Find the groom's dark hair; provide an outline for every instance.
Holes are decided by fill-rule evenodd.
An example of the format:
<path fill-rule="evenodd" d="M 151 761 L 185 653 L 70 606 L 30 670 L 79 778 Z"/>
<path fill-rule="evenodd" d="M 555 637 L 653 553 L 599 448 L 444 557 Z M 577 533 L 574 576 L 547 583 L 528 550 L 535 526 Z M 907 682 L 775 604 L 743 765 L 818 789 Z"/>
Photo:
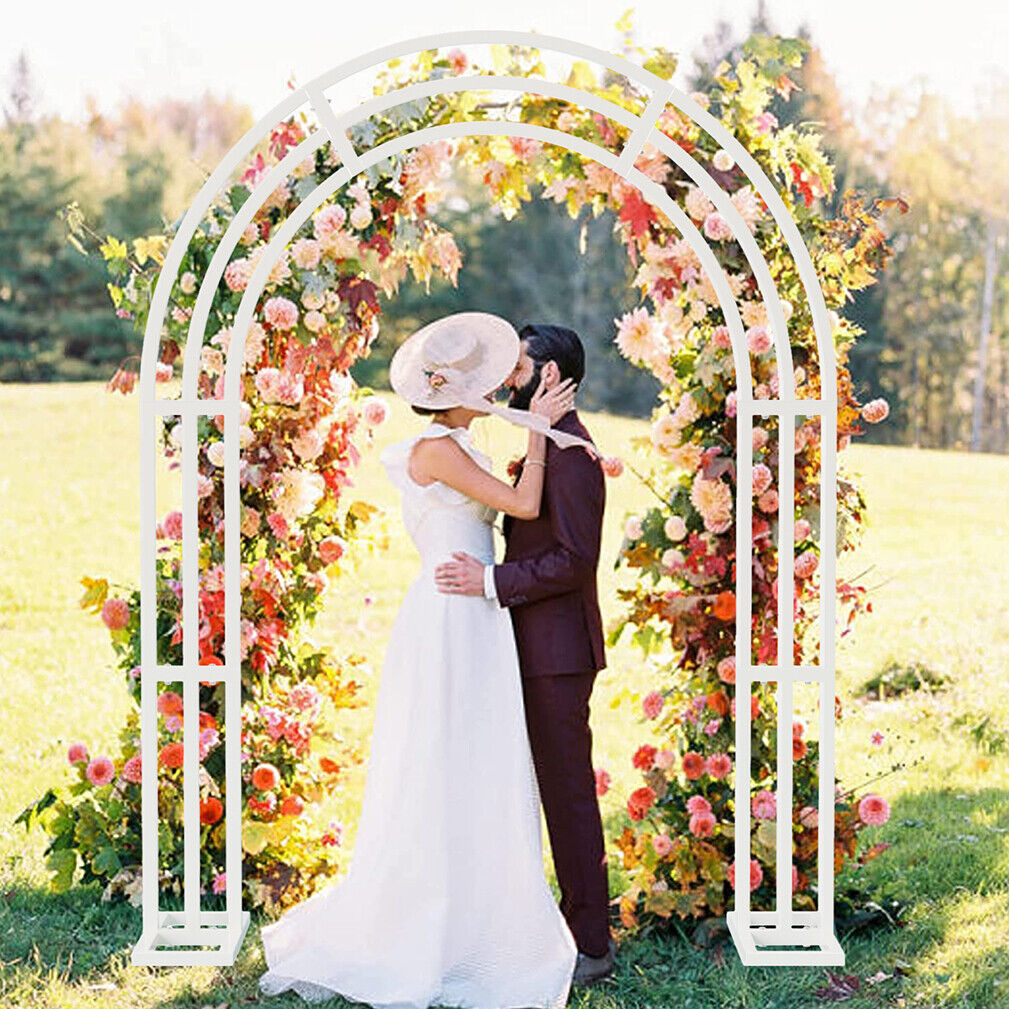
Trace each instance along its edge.
<path fill-rule="evenodd" d="M 540 365 L 552 360 L 558 365 L 561 381 L 570 378 L 576 383 L 580 383 L 585 375 L 585 353 L 583 345 L 577 333 L 569 328 L 545 324 L 526 324 L 519 332 L 519 337 L 526 342 L 527 350 L 531 358 Z"/>

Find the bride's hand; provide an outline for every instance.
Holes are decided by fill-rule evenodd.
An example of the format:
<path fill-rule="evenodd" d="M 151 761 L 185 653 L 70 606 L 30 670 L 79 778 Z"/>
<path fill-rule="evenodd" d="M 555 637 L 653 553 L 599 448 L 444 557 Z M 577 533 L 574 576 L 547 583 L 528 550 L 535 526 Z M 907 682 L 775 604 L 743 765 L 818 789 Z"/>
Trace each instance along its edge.
<path fill-rule="evenodd" d="M 530 400 L 529 412 L 545 416 L 549 419 L 551 426 L 573 408 L 576 386 L 572 378 L 566 379 L 550 390 L 545 389 L 545 380 L 541 378 L 540 384 Z"/>

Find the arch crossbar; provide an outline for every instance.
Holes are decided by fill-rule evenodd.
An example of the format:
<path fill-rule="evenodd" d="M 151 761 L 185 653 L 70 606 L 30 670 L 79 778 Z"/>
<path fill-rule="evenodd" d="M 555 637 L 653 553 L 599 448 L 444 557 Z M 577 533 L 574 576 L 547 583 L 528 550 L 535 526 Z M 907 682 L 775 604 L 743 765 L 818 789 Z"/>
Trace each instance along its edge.
<path fill-rule="evenodd" d="M 200 680 L 225 682 L 226 901 L 225 912 L 205 912 L 200 907 L 198 719 L 183 719 L 184 911 L 161 911 L 158 904 L 157 777 L 149 771 L 142 778 L 143 931 L 131 954 L 134 964 L 232 964 L 250 921 L 241 904 L 241 765 L 239 385 L 247 331 L 271 270 L 297 232 L 319 206 L 363 171 L 391 156 L 435 140 L 484 135 L 521 136 L 564 147 L 612 169 L 670 221 L 695 252 L 714 289 L 730 335 L 737 387 L 736 557 L 752 557 L 752 452 L 737 450 L 752 443 L 753 417 L 773 416 L 779 424 L 779 446 L 792 444 L 797 415 L 821 418 L 821 563 L 820 664 L 798 667 L 793 664 L 794 523 L 779 522 L 778 658 L 775 666 L 754 666 L 751 659 L 752 572 L 748 564 L 736 567 L 736 698 L 749 698 L 754 680 L 777 682 L 776 910 L 752 912 L 749 899 L 751 718 L 749 703 L 737 703 L 735 805 L 736 907 L 726 918 L 744 965 L 844 964 L 844 954 L 833 932 L 835 522 L 836 518 L 836 367 L 827 309 L 809 252 L 779 193 L 750 154 L 723 125 L 678 88 L 621 57 L 568 40 L 536 33 L 477 31 L 424 36 L 375 50 L 331 70 L 291 93 L 247 132 L 218 165 L 183 218 L 168 251 L 150 304 L 140 372 L 141 540 L 141 750 L 144 769 L 157 768 L 156 694 L 158 681 L 182 681 L 185 713 L 197 711 Z M 338 114 L 324 92 L 337 82 L 396 57 L 442 46 L 507 43 L 550 49 L 607 66 L 648 89 L 650 96 L 641 115 L 569 86 L 535 78 L 477 75 L 421 82 L 384 94 Z M 796 263 L 813 319 L 821 379 L 821 401 L 796 400 L 790 341 L 781 300 L 760 249 L 732 201 L 702 166 L 657 128 L 658 117 L 669 103 L 691 117 L 729 152 L 767 205 Z M 169 297 L 188 244 L 213 200 L 253 148 L 281 120 L 308 104 L 320 126 L 263 175 L 226 230 L 205 272 L 190 322 L 184 355 L 181 398 L 158 399 L 155 386 L 155 366 Z M 455 122 L 418 130 L 359 153 L 349 136 L 351 128 L 375 113 L 418 98 L 457 91 L 492 89 L 533 91 L 592 108 L 632 131 L 619 155 L 563 131 L 510 121 Z M 286 175 L 328 141 L 339 155 L 341 166 L 305 197 L 270 239 L 243 293 L 228 348 L 222 400 L 197 398 L 199 359 L 214 292 L 247 224 Z M 755 400 L 743 322 L 726 276 L 702 233 L 664 189 L 633 166 L 646 142 L 655 146 L 686 173 L 721 212 L 748 259 L 766 308 L 778 364 L 779 398 Z M 201 667 L 198 660 L 197 422 L 200 415 L 224 416 L 225 596 L 225 665 Z M 159 666 L 156 661 L 155 474 L 157 420 L 176 415 L 181 423 L 182 485 L 183 665 Z M 816 911 L 792 911 L 792 685 L 807 681 L 819 684 L 818 905 Z M 794 508 L 794 458 L 779 451 L 780 499 L 786 509 Z"/>

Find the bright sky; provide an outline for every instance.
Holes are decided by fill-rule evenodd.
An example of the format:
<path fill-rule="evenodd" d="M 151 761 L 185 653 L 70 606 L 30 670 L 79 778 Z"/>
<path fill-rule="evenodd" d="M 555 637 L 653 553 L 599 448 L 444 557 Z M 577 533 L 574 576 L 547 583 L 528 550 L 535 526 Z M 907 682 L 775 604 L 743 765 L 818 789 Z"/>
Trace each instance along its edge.
<path fill-rule="evenodd" d="M 498 8 L 468 0 L 388 0 L 380 7 L 358 2 L 301 0 L 284 6 L 247 1 L 241 5 L 175 0 L 170 6 L 105 0 L 99 5 L 9 4 L 0 36 L 0 75 L 5 87 L 14 58 L 22 48 L 27 51 L 41 88 L 43 109 L 77 119 L 84 114 L 84 94 L 93 93 L 101 108 L 111 110 L 130 92 L 149 99 L 163 96 L 196 97 L 208 91 L 248 102 L 258 118 L 286 95 L 285 81 L 293 72 L 299 84 L 350 58 L 383 45 L 431 33 L 467 29 L 507 29 L 561 36 L 609 50 L 619 46 L 613 23 L 633 0 L 512 0 Z M 873 90 L 905 85 L 920 76 L 966 111 L 994 72 L 1008 72 L 1009 5 L 988 0 L 960 0 L 954 5 L 886 0 L 768 0 L 772 28 L 789 35 L 805 21 L 856 111 Z M 720 15 L 743 27 L 749 24 L 757 0 L 641 0 L 635 6 L 638 43 L 662 45 L 681 54 L 683 64 Z"/>

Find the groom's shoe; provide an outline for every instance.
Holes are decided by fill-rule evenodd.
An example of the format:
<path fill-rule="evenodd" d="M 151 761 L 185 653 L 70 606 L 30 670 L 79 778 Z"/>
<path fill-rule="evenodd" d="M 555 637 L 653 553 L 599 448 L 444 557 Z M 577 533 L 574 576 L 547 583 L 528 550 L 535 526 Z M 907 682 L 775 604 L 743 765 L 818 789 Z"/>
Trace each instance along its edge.
<path fill-rule="evenodd" d="M 591 983 L 609 975 L 614 970 L 615 944 L 610 938 L 608 951 L 601 957 L 593 957 L 579 951 L 577 957 L 572 980 L 573 985 L 583 985 Z"/>

